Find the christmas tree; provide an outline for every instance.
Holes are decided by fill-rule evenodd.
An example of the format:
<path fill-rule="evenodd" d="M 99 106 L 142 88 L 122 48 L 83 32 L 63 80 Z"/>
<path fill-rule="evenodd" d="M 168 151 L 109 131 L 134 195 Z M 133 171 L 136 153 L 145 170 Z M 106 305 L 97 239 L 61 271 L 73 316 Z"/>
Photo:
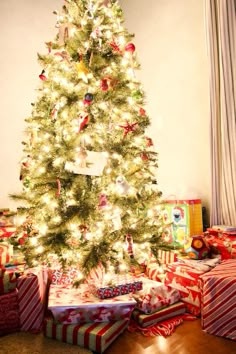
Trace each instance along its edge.
<path fill-rule="evenodd" d="M 21 175 L 23 189 L 21 194 L 12 197 L 24 203 L 17 210 L 26 217 L 18 235 L 19 247 L 23 250 L 29 265 L 50 264 L 56 260 L 63 266 L 77 266 L 81 272 L 81 279 L 85 279 L 91 270 L 101 264 L 110 272 L 128 272 L 130 266 L 145 263 L 152 253 L 156 257 L 158 249 L 164 246 L 162 239 L 165 227 L 161 213 L 161 192 L 157 189 L 156 174 L 158 165 L 156 152 L 151 138 L 146 135 L 146 130 L 150 125 L 150 119 L 145 110 L 145 94 L 134 72 L 139 69 L 133 37 L 124 26 L 123 13 L 117 1 L 87 0 L 66 0 L 61 12 L 56 12 L 58 33 L 54 40 L 46 43 L 45 54 L 37 54 L 43 71 L 39 73 L 39 85 L 37 101 L 33 103 L 31 116 L 25 119 L 27 124 Z"/>

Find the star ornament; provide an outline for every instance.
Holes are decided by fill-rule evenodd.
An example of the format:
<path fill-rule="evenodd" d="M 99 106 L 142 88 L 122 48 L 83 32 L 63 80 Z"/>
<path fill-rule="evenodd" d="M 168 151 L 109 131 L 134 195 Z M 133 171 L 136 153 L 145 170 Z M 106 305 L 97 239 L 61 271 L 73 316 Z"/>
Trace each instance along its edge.
<path fill-rule="evenodd" d="M 137 123 L 138 124 L 137 122 L 133 123 L 126 122 L 126 125 L 120 125 L 118 126 L 124 129 L 124 132 L 123 137 L 126 137 L 129 132 L 134 132 L 136 128 Z"/>

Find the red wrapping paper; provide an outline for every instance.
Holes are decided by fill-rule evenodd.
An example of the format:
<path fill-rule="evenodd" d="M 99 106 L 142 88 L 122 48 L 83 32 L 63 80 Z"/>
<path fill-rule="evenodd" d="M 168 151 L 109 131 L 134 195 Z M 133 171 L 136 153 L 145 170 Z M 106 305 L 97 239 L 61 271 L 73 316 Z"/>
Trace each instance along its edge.
<path fill-rule="evenodd" d="M 98 353 L 103 353 L 118 336 L 127 328 L 129 321 L 125 320 L 118 321 L 114 322 L 81 324 L 81 325 L 58 324 L 54 323 L 52 319 L 46 319 L 44 326 L 44 335 L 47 337 L 59 340 L 68 343 L 86 348 L 87 348 Z"/>
<path fill-rule="evenodd" d="M 46 295 L 48 283 L 48 273 L 46 269 L 35 269 L 31 271 L 33 272 L 22 276 L 17 279 L 18 299 L 19 304 L 20 324 L 20 330 L 22 331 L 37 332 L 41 331 L 43 323 L 45 308 Z"/>
<path fill-rule="evenodd" d="M 17 296 L 18 290 L 16 289 L 11 292 L 12 293 L 5 294 L 0 296 L 0 335 L 2 335 L 13 332 L 18 331 L 20 323 L 19 322 L 19 317 L 18 298 L 18 294 Z"/>
<path fill-rule="evenodd" d="M 196 316 L 199 316 L 201 312 L 201 300 L 200 277 L 204 272 L 204 271 L 196 269 L 186 264 L 176 262 L 167 266 L 166 271 L 165 279 L 164 283 L 169 286 L 179 291 L 181 296 L 181 300 L 185 303 L 188 313 L 189 312 Z"/>
<path fill-rule="evenodd" d="M 202 286 L 202 314 L 201 319 L 202 329 L 211 334 L 236 340 L 236 263 L 235 259 L 230 260 L 225 260 L 209 272 L 201 276 Z"/>
<path fill-rule="evenodd" d="M 220 233 L 216 230 L 213 230 L 213 233 L 212 231 L 208 234 L 206 234 L 205 238 L 209 245 L 213 247 L 214 247 L 215 251 L 217 251 L 221 255 L 221 259 L 223 260 L 227 259 L 236 258 L 236 237 L 235 233 L 230 234 L 229 232 L 224 232 Z M 213 251 L 213 253 L 217 253 L 215 252 Z"/>

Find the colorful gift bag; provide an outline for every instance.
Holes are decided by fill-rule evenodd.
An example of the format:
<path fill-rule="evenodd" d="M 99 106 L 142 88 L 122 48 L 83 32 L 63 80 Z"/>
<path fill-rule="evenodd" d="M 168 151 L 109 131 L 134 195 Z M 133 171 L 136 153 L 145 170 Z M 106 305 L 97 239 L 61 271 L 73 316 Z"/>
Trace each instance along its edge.
<path fill-rule="evenodd" d="M 162 283 L 145 278 L 142 278 L 143 282 L 143 290 L 136 292 L 133 296 L 137 303 L 135 307 L 140 311 L 146 314 L 148 314 L 156 312 L 162 308 L 177 302 L 180 298 L 180 294 L 178 290 L 168 287 Z"/>
<path fill-rule="evenodd" d="M 163 204 L 163 215 L 164 221 L 167 225 L 171 224 L 168 229 L 168 234 L 164 238 L 166 242 L 173 243 L 177 243 L 181 245 L 185 245 L 188 244 L 189 236 L 198 235 L 203 232 L 202 211 L 201 199 L 193 199 L 191 200 L 165 200 Z"/>
<path fill-rule="evenodd" d="M 120 296 L 110 299 L 99 299 L 91 293 L 87 285 L 81 285 L 79 289 L 65 287 L 58 285 L 51 285 L 49 291 L 48 308 L 56 321 L 65 324 L 95 322 L 103 322 L 121 320 L 129 320 L 132 312 L 136 304 L 136 302 L 131 295 L 126 295 Z"/>
<path fill-rule="evenodd" d="M 100 323 L 74 324 L 57 324 L 51 319 L 46 319 L 44 326 L 44 335 L 47 337 L 59 340 L 68 343 L 90 349 L 91 350 L 97 353 L 103 353 L 120 334 L 127 328 L 129 321 L 125 320 L 118 321 L 112 322 Z"/>
<path fill-rule="evenodd" d="M 15 271 L 11 269 L 1 268 L 0 269 L 0 295 L 8 293 L 12 291 L 16 288 L 17 279 L 17 275 Z"/>
<path fill-rule="evenodd" d="M 180 291 L 181 301 L 185 303 L 188 312 L 196 316 L 199 316 L 201 312 L 201 301 L 200 276 L 206 272 L 204 270 L 200 270 L 195 268 L 190 265 L 184 264 L 180 262 L 177 262 L 167 265 L 165 278 L 164 283 L 168 286 Z"/>
<path fill-rule="evenodd" d="M 200 278 L 202 282 L 202 310 L 201 319 L 202 329 L 211 334 L 236 340 L 236 263 L 236 259 L 231 259 L 229 260 L 225 260 L 209 272 L 204 274 Z"/>
<path fill-rule="evenodd" d="M 145 314 L 140 311 L 137 309 L 133 310 L 132 317 L 140 326 L 144 328 L 166 320 L 173 317 L 178 316 L 185 313 L 186 311 L 186 305 L 182 302 L 178 302 L 176 303 L 168 306 L 154 313 L 150 314 Z"/>
<path fill-rule="evenodd" d="M 39 332 L 42 328 L 43 320 L 44 316 L 45 308 L 46 297 L 48 284 L 48 271 L 45 269 L 30 269 L 26 274 L 21 276 L 17 279 L 18 299 L 19 306 L 20 324 L 20 331 Z"/>
<path fill-rule="evenodd" d="M 10 263 L 13 255 L 13 246 L 5 242 L 0 242 L 0 266 L 3 265 L 3 266 L 8 263 Z"/>
<path fill-rule="evenodd" d="M 16 289 L 11 292 L 12 293 L 5 294 L 0 296 L 0 335 L 4 335 L 8 333 L 14 332 L 19 330 L 19 324 L 20 326 L 19 319 L 18 297 L 17 295 L 18 291 Z"/>

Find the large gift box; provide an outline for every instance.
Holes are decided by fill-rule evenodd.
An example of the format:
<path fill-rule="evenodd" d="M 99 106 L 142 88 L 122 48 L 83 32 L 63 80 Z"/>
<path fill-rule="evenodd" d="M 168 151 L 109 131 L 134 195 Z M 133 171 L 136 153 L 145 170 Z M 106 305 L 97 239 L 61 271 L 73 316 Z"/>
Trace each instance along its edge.
<path fill-rule="evenodd" d="M 115 297 L 111 299 L 99 299 L 91 293 L 87 285 L 82 285 L 77 289 L 70 287 L 65 287 L 58 285 L 51 285 L 49 291 L 48 308 L 57 322 L 68 324 L 75 323 L 98 322 L 114 321 L 119 320 L 129 320 L 132 312 L 137 302 L 129 294 Z"/>
<path fill-rule="evenodd" d="M 133 296 L 137 303 L 135 307 L 145 314 L 149 314 L 157 311 L 166 306 L 176 303 L 180 298 L 180 294 L 178 290 L 172 288 L 167 286 L 160 282 L 154 281 L 146 278 L 142 278 L 143 284 L 143 290 L 136 292 Z"/>
<path fill-rule="evenodd" d="M 200 315 L 201 311 L 201 296 L 200 281 L 199 277 L 206 272 L 190 265 L 177 262 L 171 264 L 167 265 L 164 283 L 169 286 L 179 291 L 181 296 L 181 300 L 185 303 L 188 313 L 189 312 L 196 316 Z"/>
<path fill-rule="evenodd" d="M 230 260 L 225 260 L 209 272 L 201 276 L 202 286 L 202 310 L 201 319 L 202 329 L 211 334 L 229 338 L 236 341 L 236 263 L 235 259 Z"/>
<path fill-rule="evenodd" d="M 4 335 L 8 333 L 14 332 L 19 330 L 20 323 L 19 322 L 19 318 L 18 297 L 18 290 L 16 289 L 11 292 L 12 293 L 5 294 L 0 296 L 0 335 Z"/>
<path fill-rule="evenodd" d="M 59 340 L 68 343 L 80 346 L 91 350 L 97 353 L 103 353 L 108 346 L 127 328 L 129 321 L 125 320 L 118 321 L 114 322 L 98 323 L 76 324 L 57 324 L 51 319 L 46 319 L 44 326 L 44 335 L 47 337 Z"/>
<path fill-rule="evenodd" d="M 138 310 L 138 309 L 134 310 L 132 314 L 132 318 L 143 328 L 151 326 L 162 321 L 164 321 L 170 318 L 184 314 L 186 311 L 186 307 L 184 303 L 182 302 L 178 302 L 174 304 L 173 304 L 161 309 L 158 311 L 154 313 L 150 314 L 145 314 Z"/>
<path fill-rule="evenodd" d="M 19 306 L 20 324 L 20 331 L 39 332 L 42 328 L 44 315 L 45 311 L 46 301 L 46 296 L 48 288 L 48 273 L 47 269 L 41 268 L 43 269 L 31 269 L 17 279 L 18 299 Z"/>
<path fill-rule="evenodd" d="M 3 294 L 8 293 L 12 291 L 16 288 L 17 278 L 17 276 L 16 271 L 10 268 L 8 269 L 4 267 L 1 268 L 0 269 L 0 295 Z"/>
<path fill-rule="evenodd" d="M 187 244 L 189 240 L 189 236 L 198 235 L 203 232 L 202 211 L 201 199 L 192 199 L 190 200 L 165 200 L 163 204 L 163 214 L 164 222 L 168 225 L 170 224 L 168 231 L 169 231 L 165 237 L 165 241 L 171 243 L 178 243 L 179 245 L 183 245 Z"/>

